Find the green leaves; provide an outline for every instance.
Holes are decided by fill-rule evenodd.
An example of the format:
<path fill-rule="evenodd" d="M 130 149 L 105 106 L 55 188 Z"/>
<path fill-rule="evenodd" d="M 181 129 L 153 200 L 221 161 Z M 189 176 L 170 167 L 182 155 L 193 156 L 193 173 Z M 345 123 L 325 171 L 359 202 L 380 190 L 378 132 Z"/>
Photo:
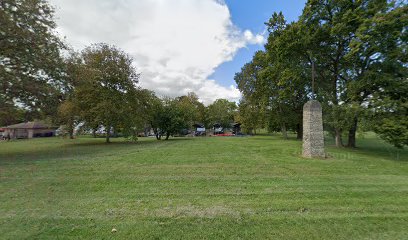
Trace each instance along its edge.
<path fill-rule="evenodd" d="M 189 129 L 191 125 L 190 119 L 189 117 L 191 113 L 188 108 L 185 107 L 185 102 L 182 101 L 184 97 L 174 99 L 168 98 L 160 100 L 156 103 L 152 112 L 152 117 L 151 124 L 156 134 L 157 139 L 160 140 L 162 136 L 166 136 L 166 140 L 172 135 L 176 134 L 185 129 Z"/>
<path fill-rule="evenodd" d="M 392 144 L 398 148 L 403 148 L 404 146 L 408 146 L 408 120 L 407 113 L 405 110 L 405 115 L 397 117 L 397 115 L 388 117 L 381 120 L 375 125 L 374 130 L 379 134 L 381 138 Z"/>
<path fill-rule="evenodd" d="M 406 117 L 406 98 L 408 91 L 406 87 L 407 69 L 408 16 L 406 3 L 396 5 L 394 1 L 378 0 L 358 1 L 342 0 L 308 0 L 300 20 L 287 25 L 282 14 L 274 13 L 267 24 L 270 35 L 264 51 L 256 53 L 251 62 L 247 63 L 234 78 L 245 99 L 241 111 L 248 111 L 248 103 L 252 106 L 262 106 L 266 109 L 270 128 L 274 129 L 301 124 L 301 110 L 304 103 L 312 96 L 311 75 L 313 62 L 316 70 L 315 92 L 319 101 L 323 103 L 325 127 L 336 132 L 337 144 L 341 145 L 342 130 L 349 131 L 349 142 L 354 142 L 357 122 L 359 118 L 385 118 L 389 120 L 377 124 L 375 130 L 387 140 L 395 144 L 380 126 L 389 129 L 391 121 L 402 126 Z M 405 127 L 398 127 L 397 139 L 404 135 Z M 373 111 L 376 115 L 372 116 Z"/>
<path fill-rule="evenodd" d="M 53 17 L 53 10 L 46 0 L 2 0 L 0 3 L 0 47 L 0 94 L 8 101 L 17 101 L 25 107 L 35 111 L 39 109 L 46 110 L 51 114 L 56 113 L 48 110 L 51 108 L 55 110 L 57 106 L 60 80 L 61 72 L 63 68 L 62 58 L 60 56 L 60 49 L 65 47 L 55 34 L 55 23 Z M 54 98 L 56 101 L 49 102 L 50 98 Z"/>
<path fill-rule="evenodd" d="M 213 124 L 219 124 L 223 127 L 225 128 L 229 128 L 231 127 L 231 123 L 235 122 L 234 121 L 235 112 L 237 108 L 236 104 L 225 99 L 217 99 L 215 102 L 208 106 L 208 117 L 211 128 Z"/>
<path fill-rule="evenodd" d="M 96 44 L 85 49 L 79 56 L 74 54 L 67 62 L 67 74 L 66 79 L 68 87 L 68 98 L 60 108 L 61 116 L 65 123 L 72 125 L 74 119 L 85 122 L 88 127 L 103 126 L 107 131 L 106 135 L 108 142 L 111 129 L 129 132 L 136 134 L 133 130 L 143 124 L 138 120 L 143 117 L 137 113 L 142 109 L 141 105 L 145 102 L 147 93 L 139 89 L 136 84 L 137 84 L 139 76 L 132 64 L 132 58 L 127 54 L 114 46 L 103 44 Z"/>

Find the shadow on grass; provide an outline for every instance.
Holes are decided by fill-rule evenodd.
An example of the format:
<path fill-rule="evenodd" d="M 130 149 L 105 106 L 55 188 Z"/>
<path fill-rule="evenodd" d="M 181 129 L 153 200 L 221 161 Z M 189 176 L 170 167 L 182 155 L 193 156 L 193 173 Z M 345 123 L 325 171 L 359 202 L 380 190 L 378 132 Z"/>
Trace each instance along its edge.
<path fill-rule="evenodd" d="M 26 163 L 42 161 L 69 160 L 75 160 L 92 159 L 93 157 L 114 156 L 119 156 L 122 154 L 127 154 L 156 148 L 167 147 L 182 140 L 192 140 L 187 138 L 174 138 L 167 140 L 158 141 L 155 139 L 148 139 L 144 138 L 135 142 L 127 141 L 123 139 L 113 139 L 111 143 L 106 143 L 103 139 L 85 138 L 81 138 L 72 140 L 68 139 L 45 139 L 46 143 L 41 141 L 44 139 L 25 140 L 12 142 L 0 143 L 0 147 L 5 149 L 0 152 L 0 165 L 3 165 L 19 163 Z"/>
<path fill-rule="evenodd" d="M 381 140 L 367 139 L 368 140 L 364 140 L 358 145 L 357 146 L 357 151 L 362 150 L 364 155 L 369 156 L 378 157 L 380 156 L 385 159 L 389 159 L 394 161 L 407 162 L 408 162 L 408 151 L 405 147 L 405 149 L 399 149 Z"/>
<path fill-rule="evenodd" d="M 298 140 L 296 136 L 288 136 L 288 137 L 286 140 L 282 135 L 270 134 L 258 134 L 256 135 L 249 135 L 249 137 L 253 137 L 251 139 L 255 140 L 272 141 L 270 140 L 281 141 L 297 141 L 297 142 L 301 141 L 299 138 Z"/>
<path fill-rule="evenodd" d="M 408 162 L 408 149 L 399 149 L 385 142 L 378 138 L 375 137 L 373 138 L 357 139 L 357 148 L 349 148 L 347 147 L 337 148 L 334 143 L 334 140 L 330 138 L 326 138 L 325 141 L 326 148 L 331 150 L 332 155 L 336 156 L 340 154 L 344 158 L 352 159 L 354 154 L 357 154 L 364 157 L 369 158 L 378 159 L 380 156 L 383 160 L 404 162 Z"/>
<path fill-rule="evenodd" d="M 351 160 L 362 156 L 369 158 L 377 159 L 379 157 L 385 160 L 391 161 L 408 162 L 408 149 L 399 149 L 385 142 L 376 136 L 375 135 L 364 138 L 357 139 L 357 148 L 349 148 L 345 147 L 339 148 L 335 147 L 334 138 L 329 136 L 325 136 L 325 146 L 328 153 L 331 159 L 347 159 Z M 301 140 L 298 140 L 295 135 L 290 135 L 288 139 L 283 139 L 281 135 L 277 134 L 271 134 L 267 135 L 263 134 L 262 135 L 258 135 L 250 139 L 257 141 L 267 141 L 274 142 L 285 143 L 285 142 L 294 144 L 301 143 Z"/>

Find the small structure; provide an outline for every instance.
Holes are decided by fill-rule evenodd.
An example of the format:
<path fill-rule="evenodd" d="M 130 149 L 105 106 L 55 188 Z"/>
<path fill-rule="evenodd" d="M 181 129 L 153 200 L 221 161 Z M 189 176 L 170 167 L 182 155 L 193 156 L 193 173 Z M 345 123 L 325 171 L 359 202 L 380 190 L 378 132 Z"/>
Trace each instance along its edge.
<path fill-rule="evenodd" d="M 303 157 L 310 158 L 318 157 L 323 158 L 325 157 L 324 144 L 323 121 L 322 120 L 322 108 L 320 103 L 315 100 L 311 100 L 306 103 L 303 108 L 303 154 L 302 152 Z"/>
<path fill-rule="evenodd" d="M 204 124 L 200 123 L 197 123 L 192 126 L 195 128 L 195 131 L 194 135 L 197 136 L 205 136 L 206 134 L 206 129 Z"/>
<path fill-rule="evenodd" d="M 213 129 L 214 135 L 223 134 L 224 134 L 224 129 L 221 124 L 217 123 L 216 122 L 213 126 Z"/>
<path fill-rule="evenodd" d="M 55 136 L 55 133 L 57 128 L 55 127 L 51 127 L 39 122 L 27 122 L 25 123 L 21 123 L 4 127 L 3 126 L 4 131 L 3 136 L 7 136 L 11 139 L 22 139 L 27 138 L 29 139 L 37 137 L 50 137 Z"/>
<path fill-rule="evenodd" d="M 231 132 L 235 135 L 239 135 L 242 134 L 241 131 L 241 123 L 233 123 L 232 126 L 233 131 Z"/>

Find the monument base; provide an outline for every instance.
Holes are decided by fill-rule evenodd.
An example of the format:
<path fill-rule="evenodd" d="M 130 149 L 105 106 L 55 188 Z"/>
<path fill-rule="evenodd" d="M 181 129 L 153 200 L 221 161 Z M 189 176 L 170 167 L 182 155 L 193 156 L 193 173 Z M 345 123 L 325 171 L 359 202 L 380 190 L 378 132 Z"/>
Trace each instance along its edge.
<path fill-rule="evenodd" d="M 304 105 L 303 110 L 303 147 L 302 156 L 306 158 L 325 158 L 326 156 L 324 149 L 324 135 L 323 130 L 322 109 L 321 105 L 318 101 L 314 100 L 310 100 Z"/>

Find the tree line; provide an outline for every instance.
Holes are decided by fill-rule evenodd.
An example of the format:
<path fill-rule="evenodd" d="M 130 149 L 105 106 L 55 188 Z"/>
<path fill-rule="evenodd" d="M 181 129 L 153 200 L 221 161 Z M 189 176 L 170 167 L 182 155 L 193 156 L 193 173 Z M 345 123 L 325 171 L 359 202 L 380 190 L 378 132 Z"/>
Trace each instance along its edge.
<path fill-rule="evenodd" d="M 288 23 L 282 13 L 274 13 L 266 24 L 269 36 L 264 50 L 257 52 L 234 78 L 243 97 L 239 105 L 241 120 L 244 127 L 250 130 L 265 126 L 272 130 L 281 131 L 285 138 L 288 130 L 297 132 L 298 138 L 302 139 L 302 107 L 309 99 L 317 99 L 323 106 L 325 129 L 332 134 L 338 147 L 345 145 L 343 138 L 347 138 L 347 147 L 356 147 L 356 138 L 357 128 L 367 131 L 374 131 L 382 138 L 397 147 L 408 146 L 408 83 L 407 74 L 408 6 L 402 1 L 372 0 L 308 0 L 299 20 Z"/>
<path fill-rule="evenodd" d="M 94 44 L 79 52 L 72 51 L 56 34 L 56 25 L 54 21 L 54 10 L 46 0 L 5 0 L 0 2 L 0 72 L 0 126 L 37 119 L 46 119 L 56 125 L 63 124 L 70 137 L 74 137 L 74 129 L 79 125 L 94 132 L 102 126 L 106 132 L 106 141 L 110 142 L 110 136 L 120 133 L 135 140 L 137 133 L 149 128 L 153 129 L 157 139 L 168 138 L 184 129 L 190 129 L 195 122 L 209 127 L 216 122 L 226 127 L 230 125 L 236 113 L 236 104 L 220 98 L 206 108 L 194 93 L 174 98 L 156 96 L 154 92 L 141 88 L 138 84 L 140 75 L 134 66 L 132 57 L 115 46 L 102 43 Z"/>
<path fill-rule="evenodd" d="M 0 85 L 0 126 L 36 119 L 47 119 L 55 124 L 64 124 L 69 134 L 73 136 L 74 127 L 79 124 L 94 131 L 102 125 L 107 132 L 106 139 L 118 132 L 130 137 L 135 137 L 137 132 L 148 127 L 153 129 L 157 138 L 168 137 L 183 129 L 189 128 L 195 123 L 201 123 L 208 127 L 217 122 L 226 127 L 234 120 L 241 123 L 244 130 L 254 134 L 258 128 L 267 128 L 271 131 L 280 131 L 286 139 L 289 131 L 296 131 L 298 139 L 302 139 L 302 106 L 310 99 L 317 99 L 323 104 L 325 129 L 333 135 L 337 146 L 344 146 L 343 138 L 347 138 L 347 146 L 355 148 L 357 128 L 374 131 L 387 141 L 398 147 L 408 144 L 407 100 L 408 96 L 407 68 L 408 6 L 402 1 L 372 0 L 308 0 L 299 21 L 288 23 L 282 13 L 274 13 L 266 24 L 269 35 L 264 51 L 258 51 L 254 56 L 235 76 L 236 83 L 243 96 L 238 107 L 233 103 L 221 98 L 206 108 L 194 93 L 175 98 L 157 97 L 154 92 L 138 87 L 139 74 L 132 63 L 132 57 L 115 46 L 101 43 L 92 45 L 79 52 L 71 51 L 57 35 L 53 9 L 46 0 L 2 0 L 0 4 Z"/>

